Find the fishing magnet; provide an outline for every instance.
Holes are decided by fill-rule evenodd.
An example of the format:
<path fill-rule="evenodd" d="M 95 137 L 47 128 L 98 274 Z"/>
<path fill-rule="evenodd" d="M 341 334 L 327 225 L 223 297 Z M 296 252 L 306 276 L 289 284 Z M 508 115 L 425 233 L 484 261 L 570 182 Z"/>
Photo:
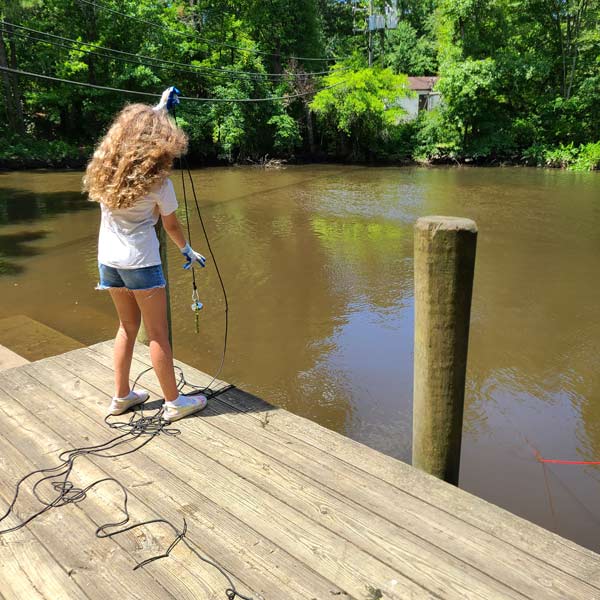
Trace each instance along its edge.
<path fill-rule="evenodd" d="M 202 302 L 200 302 L 197 289 L 194 287 L 192 294 L 192 300 L 191 309 L 196 313 L 201 310 L 203 306 Z"/>

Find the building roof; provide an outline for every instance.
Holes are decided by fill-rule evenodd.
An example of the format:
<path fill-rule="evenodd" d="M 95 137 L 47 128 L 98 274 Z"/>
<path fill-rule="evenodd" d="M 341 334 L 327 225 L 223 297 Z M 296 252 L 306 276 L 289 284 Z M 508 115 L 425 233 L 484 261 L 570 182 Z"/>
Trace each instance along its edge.
<path fill-rule="evenodd" d="M 414 77 L 408 77 L 409 85 L 409 89 L 415 91 L 431 91 L 439 79 L 439 77 L 435 76 L 416 76 Z"/>

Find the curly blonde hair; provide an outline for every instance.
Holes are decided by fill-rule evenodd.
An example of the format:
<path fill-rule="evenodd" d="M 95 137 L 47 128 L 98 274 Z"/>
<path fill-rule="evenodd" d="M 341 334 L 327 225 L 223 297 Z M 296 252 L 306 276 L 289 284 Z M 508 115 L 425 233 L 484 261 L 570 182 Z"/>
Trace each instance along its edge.
<path fill-rule="evenodd" d="M 115 118 L 108 131 L 97 147 L 87 167 L 83 181 L 84 189 L 88 193 L 91 200 L 100 202 L 112 209 L 130 207 L 169 175 L 174 158 L 186 153 L 188 140 L 186 135 L 169 116 L 165 109 L 155 110 L 149 105 L 134 103 L 126 106 Z"/>

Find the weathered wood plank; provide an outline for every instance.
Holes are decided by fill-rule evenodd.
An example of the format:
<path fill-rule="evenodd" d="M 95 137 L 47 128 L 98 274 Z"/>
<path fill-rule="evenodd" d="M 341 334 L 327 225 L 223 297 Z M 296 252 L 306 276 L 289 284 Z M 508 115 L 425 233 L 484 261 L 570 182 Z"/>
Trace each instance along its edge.
<path fill-rule="evenodd" d="M 245 479 L 240 477 L 203 452 L 185 443 L 185 435 L 179 440 L 164 438 L 158 440 L 166 446 L 161 449 L 157 443 L 144 447 L 144 453 L 157 459 L 161 456 L 169 471 L 183 479 L 187 478 L 207 496 L 217 503 L 228 507 L 233 514 L 264 536 L 303 561 L 308 566 L 354 596 L 361 597 L 369 587 L 380 589 L 390 598 L 431 597 L 430 593 L 397 570 L 391 568 L 314 521 L 306 517 L 294 508 L 280 501 Z M 73 373 L 85 372 L 88 380 L 94 361 L 81 354 L 56 357 L 47 361 L 69 366 Z M 104 414 L 106 403 L 93 406 L 99 417 Z M 97 368 L 105 368 L 96 363 Z"/>
<path fill-rule="evenodd" d="M 230 573 L 243 574 L 245 582 L 267 598 L 276 598 L 284 588 L 287 598 L 298 600 L 313 596 L 326 598 L 334 594 L 343 594 L 342 590 L 325 580 L 229 514 L 226 510 L 212 502 L 188 483 L 190 469 L 184 470 L 182 479 L 176 477 L 163 465 L 171 449 L 162 447 L 158 438 L 143 450 L 119 459 L 101 463 L 103 470 L 123 481 L 135 498 L 148 506 L 160 506 L 160 514 L 177 523 L 185 516 L 191 518 L 189 538 L 199 541 L 205 553 L 225 567 Z M 24 403 L 40 383 L 40 379 L 53 386 L 54 391 L 48 388 L 44 391 L 45 404 L 44 421 L 51 429 L 59 431 L 74 447 L 112 437 L 100 419 L 88 415 L 96 404 L 101 415 L 106 405 L 106 396 L 64 370 L 50 364 L 53 358 L 28 365 L 28 375 L 22 371 L 15 373 L 17 388 L 10 390 L 17 401 Z M 69 411 L 72 427 L 64 428 L 65 400 L 73 403 L 74 410 Z M 154 462 L 145 455 L 146 448 L 155 446 Z M 202 572 L 212 573 L 212 569 L 201 566 Z M 10 385 L 0 379 L 0 385 L 5 388 Z M 242 584 L 239 591 L 249 589 Z M 28 382 L 31 376 L 40 378 Z M 139 485 L 150 481 L 154 485 Z M 193 563 L 193 568 L 200 568 Z"/>
<path fill-rule="evenodd" d="M 242 414 L 226 415 L 217 400 L 212 400 L 202 414 L 203 418 L 196 419 L 185 431 L 185 440 L 192 446 L 201 447 L 226 467 L 259 486 L 268 493 L 293 506 L 309 518 L 324 525 L 356 546 L 361 548 L 435 593 L 450 598 L 522 598 L 522 595 L 412 533 L 408 530 L 352 501 L 355 486 L 364 486 L 362 481 L 347 480 L 346 473 L 336 470 L 329 465 L 311 464 L 311 460 L 297 453 L 293 442 L 274 434 Z M 84 360 L 80 352 L 77 361 L 85 372 L 87 381 L 102 389 L 112 385 L 112 372 L 107 368 L 100 370 L 91 362 Z M 146 388 L 155 393 L 161 392 L 156 378 L 148 373 Z M 391 510 L 393 504 L 398 502 L 397 493 L 386 498 L 389 502 L 383 512 Z M 249 421 L 250 427 L 240 425 L 239 421 Z M 334 489 L 319 482 L 320 478 Z M 337 491 L 344 488 L 345 495 Z"/>
<path fill-rule="evenodd" d="M 337 487 L 351 486 L 345 488 L 346 494 L 355 499 L 362 494 L 362 503 L 369 503 L 372 508 L 378 507 L 380 516 L 392 516 L 393 520 L 422 537 L 442 547 L 448 552 L 483 571 L 496 577 L 520 592 L 536 594 L 543 590 L 545 597 L 565 598 L 570 597 L 600 597 L 599 591 L 586 582 L 581 572 L 574 578 L 546 564 L 545 556 L 536 556 L 510 546 L 491 532 L 462 523 L 462 513 L 451 514 L 452 505 L 435 507 L 429 501 L 424 505 L 414 504 L 415 497 L 408 491 L 401 501 L 389 502 L 389 498 L 394 498 L 394 494 L 387 483 L 378 480 L 361 470 L 359 478 L 352 473 L 358 471 L 353 467 L 337 467 L 333 472 L 327 472 L 328 462 L 335 460 L 326 454 L 312 474 L 316 478 L 320 473 L 324 481 L 335 481 Z M 304 447 L 303 455 L 307 458 L 302 468 L 307 469 L 316 452 L 311 443 Z M 218 397 L 225 401 L 233 396 L 238 397 L 242 394 L 231 393 Z M 262 437 L 256 433 L 247 437 L 254 443 Z M 337 468 L 343 469 L 344 477 L 335 479 Z M 189 376 L 196 381 L 203 375 L 195 371 Z M 266 429 L 271 429 L 271 418 L 269 426 L 255 431 L 264 435 Z M 599 557 L 595 555 L 596 575 L 600 566 Z M 231 427 L 231 415 L 224 414 L 223 419 L 229 419 L 227 427 Z M 303 444 L 296 437 L 293 448 Z M 547 589 L 548 581 L 554 581 L 552 589 Z M 463 544 L 457 544 L 456 539 L 463 539 Z M 82 354 L 89 354 L 89 350 L 82 350 Z M 429 480 L 438 481 L 433 477 L 426 476 Z M 283 438 L 280 430 L 276 436 Z M 236 422 L 242 423 L 242 419 L 236 418 Z M 441 482 L 447 488 L 456 489 Z M 141 362 L 136 368 L 144 367 Z M 505 512 L 498 509 L 500 516 Z M 291 455 L 289 445 L 287 455 Z"/>
<path fill-rule="evenodd" d="M 30 531 L 12 533 L 3 535 L 3 539 L 0 543 L 0 585 L 2 590 L 0 596 L 8 600 L 85 600 L 87 596 L 54 559 L 50 553 Z"/>
<path fill-rule="evenodd" d="M 89 598 L 84 591 L 59 563 L 53 555 L 32 530 L 27 526 L 20 530 L 0 535 L 0 597 L 9 600 L 37 599 L 76 600 Z M 0 431 L 0 498 L 2 498 L 2 515 L 10 499 L 8 493 L 16 479 L 11 472 L 19 462 L 14 461 L 14 449 L 10 446 L 4 433 Z M 13 517 L 1 521 L 0 530 L 17 525 L 17 520 Z"/>
<path fill-rule="evenodd" d="M 50 552 L 28 528 L 16 532 L 3 534 L 0 540 L 0 596 L 8 600 L 83 600 L 89 598 L 78 585 L 57 562 Z"/>
<path fill-rule="evenodd" d="M 212 588 L 185 567 L 181 558 L 190 552 L 177 550 L 171 557 L 175 563 L 168 567 L 160 561 L 145 569 L 133 571 L 135 563 L 166 550 L 175 535 L 168 528 L 159 525 L 125 533 L 113 538 L 98 540 L 94 532 L 99 525 L 120 520 L 122 516 L 122 493 L 116 485 L 107 482 L 89 492 L 83 502 L 49 511 L 28 526 L 33 529 L 63 567 L 91 598 L 129 598 L 163 600 L 170 598 L 183 598 L 190 600 L 200 597 L 215 599 L 221 597 L 223 581 L 219 580 L 219 586 Z M 28 472 L 41 467 L 55 466 L 56 460 L 48 458 L 58 448 L 65 449 L 69 444 L 38 420 L 29 418 L 31 414 L 12 397 L 0 389 L 0 451 L 11 466 L 9 483 L 4 476 L 1 493 L 6 501 L 15 481 Z M 78 459 L 71 478 L 79 488 L 104 478 L 108 475 L 87 460 Z M 137 504 L 130 502 L 129 507 L 133 523 L 159 517 L 156 513 L 141 510 Z M 19 506 L 26 508 L 25 514 L 31 514 L 42 506 L 30 495 L 23 495 L 19 501 Z"/>
<path fill-rule="evenodd" d="M 6 370 L 12 368 L 18 367 L 28 363 L 29 361 L 24 358 L 11 350 L 1 345 L 0 346 L 0 371 Z"/>

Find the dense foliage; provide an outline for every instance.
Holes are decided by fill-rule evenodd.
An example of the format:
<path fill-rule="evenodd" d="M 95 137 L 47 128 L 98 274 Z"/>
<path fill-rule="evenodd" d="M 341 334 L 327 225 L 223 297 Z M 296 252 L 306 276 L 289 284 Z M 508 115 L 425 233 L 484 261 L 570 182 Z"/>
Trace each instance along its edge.
<path fill-rule="evenodd" d="M 509 161 L 584 169 L 600 168 L 600 2 L 596 0 L 399 0 L 399 27 L 373 36 L 373 67 L 368 67 L 364 18 L 368 0 L 125 0 L 5 0 L 0 6 L 0 66 L 101 86 L 156 93 L 174 83 L 188 96 L 220 99 L 285 98 L 263 102 L 183 102 L 178 116 L 190 134 L 193 160 L 256 161 L 266 156 L 303 159 Z M 124 101 L 153 101 L 153 99 L 1 72 L 0 125 L 0 164 L 80 164 Z M 407 122 L 398 101 L 408 93 L 406 76 L 440 75 L 437 87 L 444 101 L 436 110 L 421 112 L 415 121 Z M 382 13 L 383 1 L 374 1 L 375 8 Z"/>

